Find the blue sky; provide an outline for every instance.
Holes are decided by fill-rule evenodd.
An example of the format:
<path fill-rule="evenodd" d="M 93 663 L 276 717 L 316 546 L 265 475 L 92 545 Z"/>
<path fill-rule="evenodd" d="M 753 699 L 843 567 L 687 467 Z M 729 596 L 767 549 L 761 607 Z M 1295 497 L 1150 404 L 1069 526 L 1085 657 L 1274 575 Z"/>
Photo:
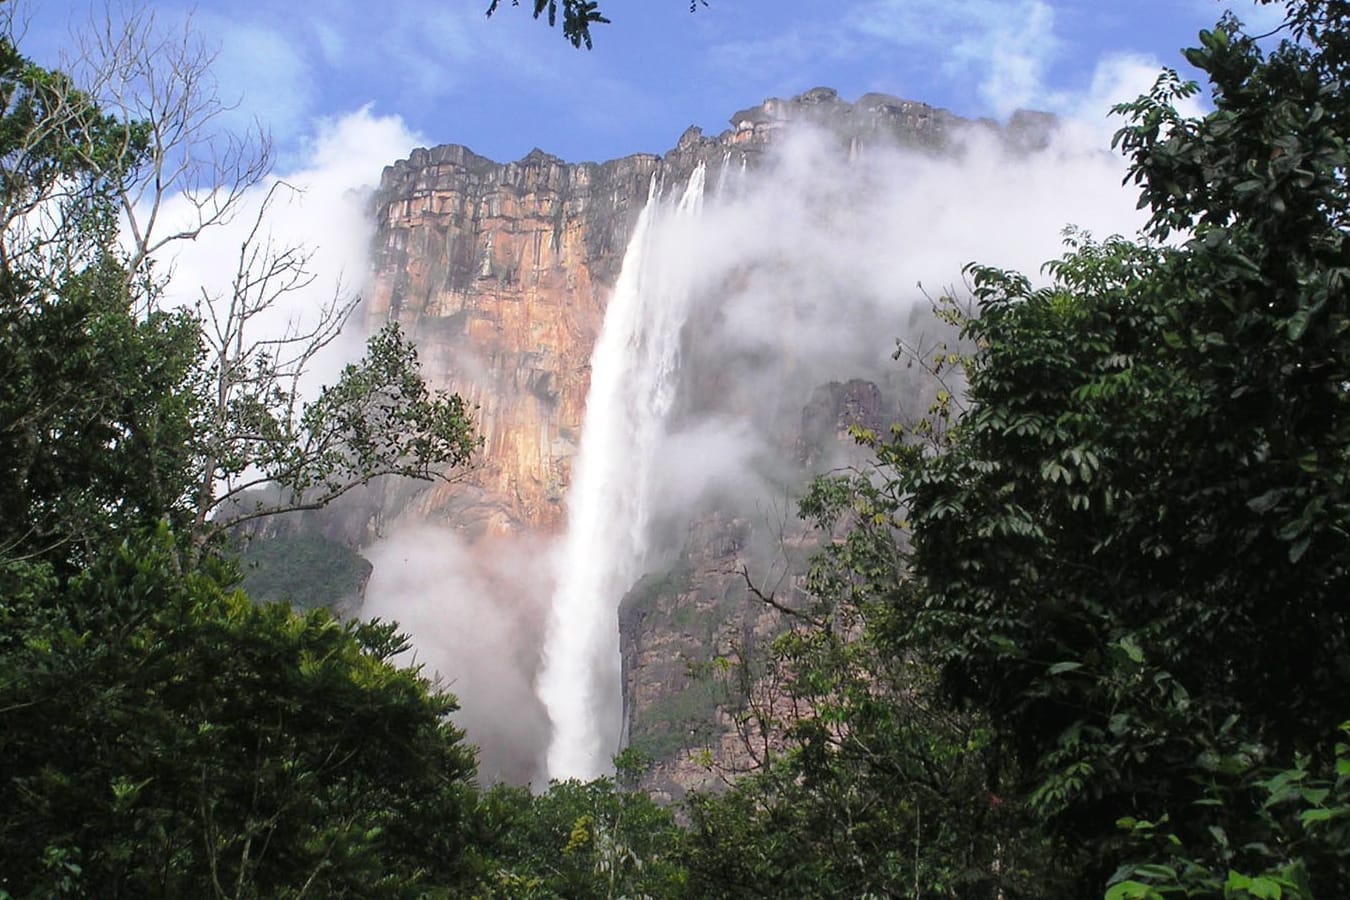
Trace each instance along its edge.
<path fill-rule="evenodd" d="M 874 89 L 948 108 L 961 115 L 1003 117 L 1020 105 L 1101 119 L 1110 100 L 1136 89 L 1161 65 L 1183 66 L 1178 52 L 1229 5 L 1213 0 L 717 0 L 691 14 L 685 0 L 610 0 L 602 5 L 614 23 L 596 28 L 594 51 L 577 51 L 523 9 L 504 8 L 491 20 L 484 19 L 485 0 L 390 0 L 379 6 L 354 0 L 200 0 L 190 5 L 169 0 L 150 4 L 160 22 L 172 25 L 191 15 L 196 29 L 219 50 L 216 71 L 223 97 L 240 102 L 236 117 L 259 119 L 275 135 L 283 164 L 306 157 L 321 126 L 368 106 L 374 116 L 395 117 L 420 143 L 458 142 L 499 160 L 516 159 L 537 146 L 573 161 L 668 150 L 689 123 L 720 132 L 732 112 L 771 96 L 787 96 L 827 84 L 849 99 Z M 87 3 L 44 0 L 30 5 L 31 23 L 21 47 L 32 57 L 52 63 L 72 26 L 88 19 Z M 1271 22 L 1272 11 L 1234 0 L 1239 15 L 1259 23 Z"/>

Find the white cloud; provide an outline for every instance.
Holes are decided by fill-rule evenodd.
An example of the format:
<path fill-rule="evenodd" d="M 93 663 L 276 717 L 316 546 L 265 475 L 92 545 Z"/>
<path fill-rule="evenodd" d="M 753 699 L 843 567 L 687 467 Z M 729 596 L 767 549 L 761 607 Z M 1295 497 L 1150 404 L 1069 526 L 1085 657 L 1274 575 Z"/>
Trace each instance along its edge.
<path fill-rule="evenodd" d="M 283 190 L 268 213 L 262 231 L 277 247 L 303 246 L 311 253 L 307 267 L 315 277 L 313 283 L 280 299 L 273 311 L 256 324 L 269 335 L 281 332 L 289 322 L 313 323 L 315 312 L 336 295 L 359 293 L 369 269 L 369 249 L 374 227 L 368 214 L 369 190 L 375 186 L 383 167 L 426 141 L 408 130 L 398 116 L 378 116 L 368 107 L 335 119 L 318 121 L 304 143 L 303 163 L 273 175 L 247 193 L 231 221 L 207 230 L 195 241 L 171 245 L 162 262 L 173 270 L 168 296 L 170 302 L 191 303 L 204 294 L 227 297 L 239 258 L 239 248 L 254 223 L 267 191 L 278 181 L 296 190 Z M 330 380 L 355 347 L 345 344 L 319 360 L 307 384 L 311 389 Z M 191 219 L 191 208 L 183 197 L 173 197 L 163 211 L 165 231 Z"/>
<path fill-rule="evenodd" d="M 1111 109 L 1118 104 L 1131 101 L 1150 91 L 1161 73 L 1163 66 L 1155 57 L 1137 54 L 1110 54 L 1099 59 L 1086 87 L 1078 91 L 1055 90 L 1045 87 L 1038 94 L 1037 108 L 1060 115 L 1065 129 L 1075 134 L 1078 141 L 1104 147 L 1108 146 L 1112 135 L 1127 123 L 1124 118 L 1112 114 Z M 1176 107 L 1184 116 L 1201 116 L 1207 109 L 1200 95 L 1178 101 Z"/>
<path fill-rule="evenodd" d="M 1044 0 L 1018 0 L 1012 3 L 989 0 L 878 0 L 867 4 L 846 18 L 845 24 L 850 29 L 901 49 L 933 54 L 949 78 L 977 77 L 981 95 L 991 111 L 1002 117 L 1033 102 L 1042 83 L 1046 67 L 1061 49 L 1054 32 L 1054 10 Z"/>
<path fill-rule="evenodd" d="M 1285 4 L 1275 3 L 1267 5 L 1260 5 L 1251 0 L 1223 0 L 1217 4 L 1212 0 L 1192 0 L 1192 4 L 1200 14 L 1217 22 L 1220 13 L 1225 10 L 1233 12 L 1242 23 L 1249 34 L 1264 34 L 1277 28 L 1284 22 Z"/>
<path fill-rule="evenodd" d="M 714 45 L 710 53 L 710 60 L 715 67 L 737 73 L 742 77 L 782 81 L 792 78 L 799 69 L 808 63 L 847 57 L 853 50 L 856 42 L 848 30 L 837 26 L 820 28 L 806 27 L 794 27 L 776 34 L 747 39 L 723 41 Z"/>
<path fill-rule="evenodd" d="M 310 26 L 319 45 L 321 54 L 326 64 L 331 67 L 338 67 L 346 64 L 349 50 L 349 43 L 345 34 L 326 19 L 316 17 L 311 19 Z"/>
<path fill-rule="evenodd" d="M 987 66 L 980 84 L 980 91 L 987 104 L 1000 118 L 1018 109 L 1033 106 L 1042 86 L 1048 61 L 1057 53 L 1058 43 L 1054 36 L 1054 12 L 1043 2 L 1030 2 L 1023 5 L 986 32 L 960 45 L 968 67 L 978 70 L 982 66 Z"/>

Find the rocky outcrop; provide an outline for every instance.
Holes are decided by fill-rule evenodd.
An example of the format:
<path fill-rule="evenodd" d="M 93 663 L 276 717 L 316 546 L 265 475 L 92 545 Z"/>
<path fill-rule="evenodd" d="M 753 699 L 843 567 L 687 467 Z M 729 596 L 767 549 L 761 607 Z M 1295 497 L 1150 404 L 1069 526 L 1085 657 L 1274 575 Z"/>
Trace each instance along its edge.
<path fill-rule="evenodd" d="M 590 354 L 602 320 L 606 297 L 620 266 L 632 219 L 643 204 L 659 159 L 638 155 L 602 165 L 570 165 L 537 150 L 516 163 L 497 164 L 456 145 L 419 151 L 384 172 L 377 201 L 379 227 L 374 280 L 365 311 L 371 323 L 396 320 L 417 343 L 424 369 L 438 387 L 459 393 L 474 404 L 485 447 L 476 468 L 459 484 L 437 486 L 415 497 L 397 498 L 408 506 L 384 510 L 387 524 L 401 516 L 452 521 L 475 537 L 524 529 L 552 531 L 562 522 L 562 502 L 584 410 Z"/>
<path fill-rule="evenodd" d="M 781 609 L 803 609 L 811 602 L 801 586 L 820 537 L 788 509 L 741 506 L 726 501 L 708 509 L 688 526 L 680 552 L 670 565 L 645 575 L 623 600 L 619 611 L 627 742 L 651 763 L 641 784 L 661 800 L 676 800 L 691 789 L 716 790 L 737 774 L 754 770 L 763 758 L 766 737 L 756 731 L 752 708 L 781 702 L 769 685 L 758 680 L 761 653 L 788 624 Z M 790 443 L 800 452 L 799 478 L 850 457 L 862 462 L 852 432 L 857 428 L 879 431 L 900 413 L 874 382 L 854 379 L 817 386 L 801 413 L 799 429 Z"/>

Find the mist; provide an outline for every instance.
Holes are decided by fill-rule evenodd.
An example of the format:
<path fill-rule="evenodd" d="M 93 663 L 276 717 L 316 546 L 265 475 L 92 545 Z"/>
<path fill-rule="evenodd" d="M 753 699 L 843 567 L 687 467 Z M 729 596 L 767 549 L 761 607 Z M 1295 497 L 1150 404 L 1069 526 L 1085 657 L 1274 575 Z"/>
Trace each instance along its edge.
<path fill-rule="evenodd" d="M 227 306 L 239 268 L 241 247 L 256 229 L 255 242 L 265 242 L 276 250 L 296 249 L 304 260 L 302 284 L 278 296 L 270 308 L 250 321 L 247 342 L 274 340 L 287 333 L 312 329 L 326 308 L 335 302 L 340 306 L 360 300 L 371 267 L 370 252 L 375 229 L 368 207 L 382 167 L 424 141 L 396 116 L 380 116 L 367 107 L 337 118 L 317 120 L 287 168 L 273 172 L 243 193 L 229 218 L 205 230 L 197 240 L 171 242 L 155 262 L 166 277 L 164 304 L 190 306 L 203 302 L 221 307 Z M 336 340 L 313 360 L 299 387 L 305 397 L 313 398 L 321 387 L 334 381 L 344 365 L 361 357 L 365 340 L 358 310 Z M 191 228 L 198 219 L 193 203 L 185 195 L 170 196 L 159 213 L 164 234 Z"/>
<path fill-rule="evenodd" d="M 547 718 L 534 690 L 552 576 L 546 547 L 540 541 L 480 542 L 470 547 L 450 528 L 430 526 L 399 530 L 364 551 L 373 568 L 361 617 L 393 619 L 413 638 L 414 650 L 402 662 L 421 665 L 425 674 L 456 695 L 461 709 L 451 717 L 479 749 L 479 778 L 485 782 L 529 783 L 541 779 L 548 733 Z"/>

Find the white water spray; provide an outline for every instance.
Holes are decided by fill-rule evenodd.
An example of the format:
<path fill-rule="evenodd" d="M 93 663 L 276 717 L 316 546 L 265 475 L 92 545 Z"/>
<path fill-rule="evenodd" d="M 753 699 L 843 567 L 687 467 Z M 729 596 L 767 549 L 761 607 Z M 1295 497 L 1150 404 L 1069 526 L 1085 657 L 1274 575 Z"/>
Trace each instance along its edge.
<path fill-rule="evenodd" d="M 618 750 L 622 712 L 617 611 L 620 600 L 641 573 L 646 552 L 651 499 L 650 462 L 656 454 L 674 398 L 679 366 L 679 341 L 691 294 L 691 268 L 678 260 L 679 231 L 701 211 L 706 171 L 699 165 L 673 213 L 662 209 L 655 179 L 638 220 L 594 350 L 580 447 L 568 499 L 568 525 L 558 561 L 558 576 L 544 648 L 544 663 L 536 685 L 553 727 L 547 758 L 548 777 L 590 779 L 612 771 L 610 756 Z"/>

